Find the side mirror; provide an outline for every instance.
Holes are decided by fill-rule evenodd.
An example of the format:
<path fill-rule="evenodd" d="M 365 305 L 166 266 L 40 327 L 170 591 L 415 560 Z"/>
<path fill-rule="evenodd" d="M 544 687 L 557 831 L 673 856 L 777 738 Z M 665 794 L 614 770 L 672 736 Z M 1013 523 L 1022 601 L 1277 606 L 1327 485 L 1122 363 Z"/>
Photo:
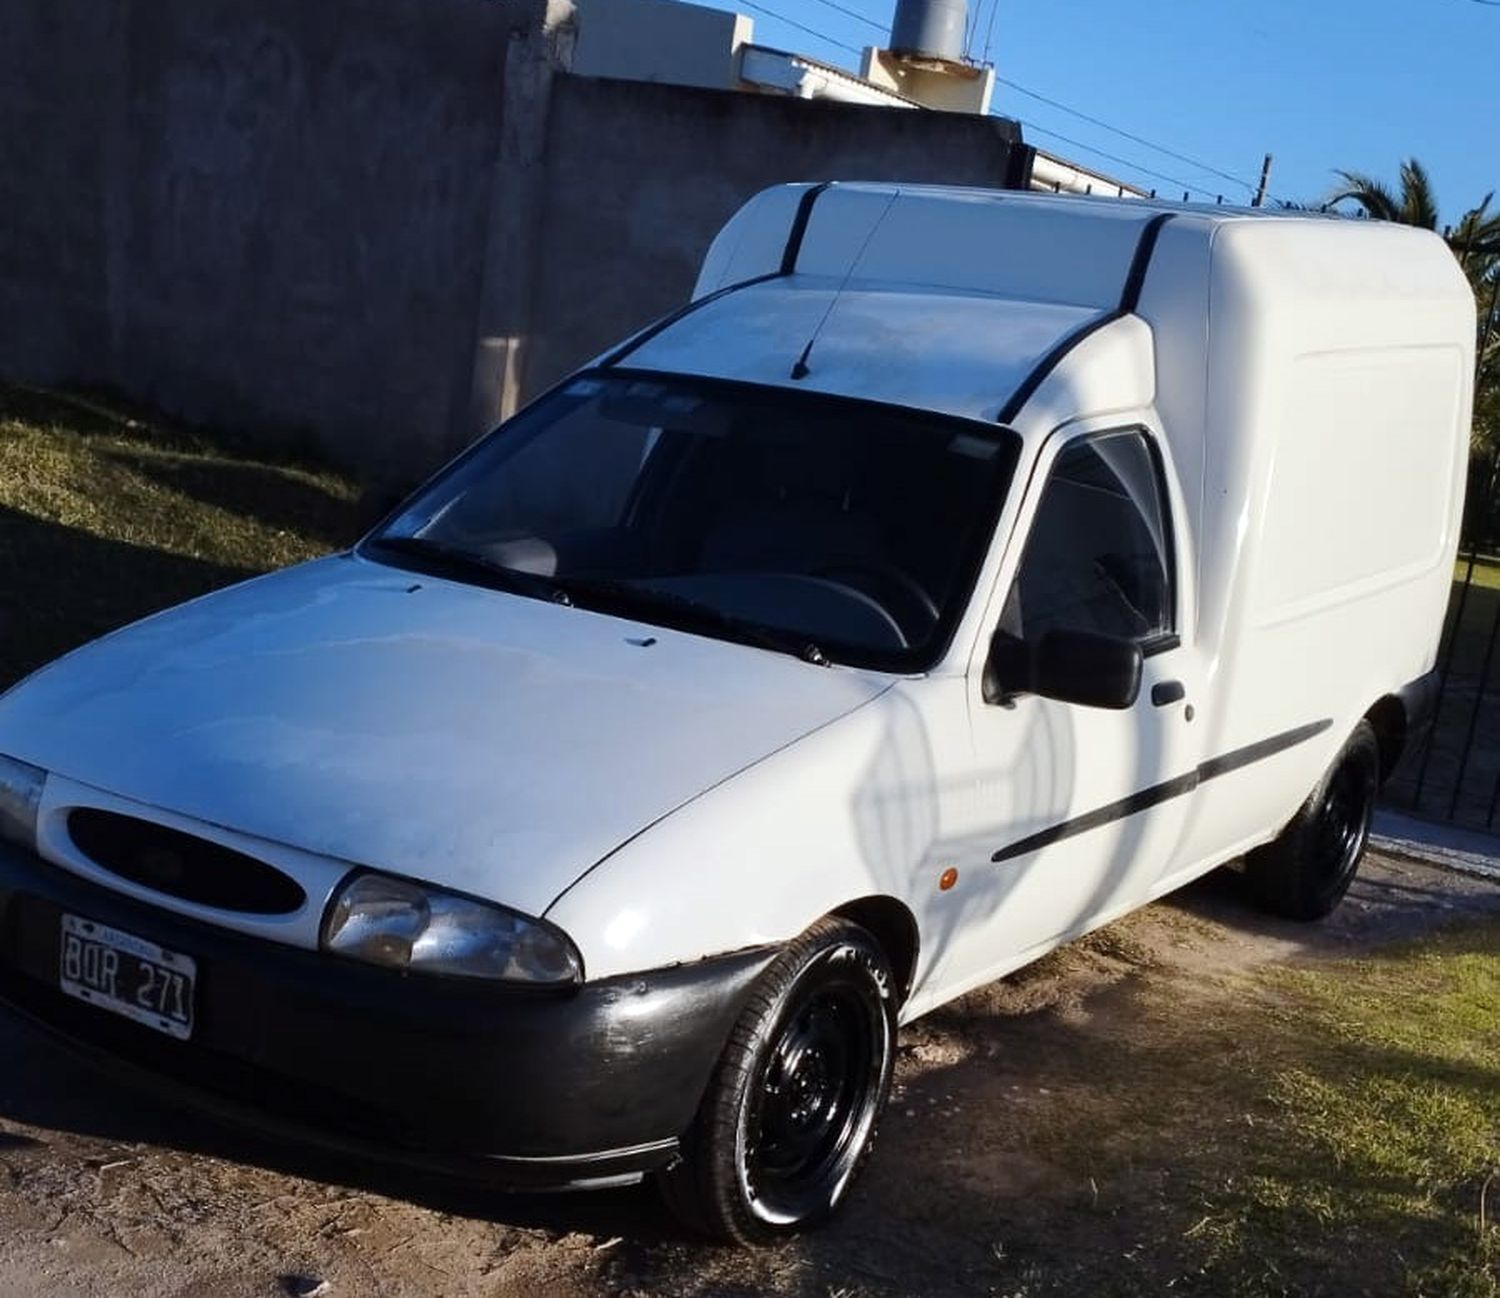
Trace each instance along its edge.
<path fill-rule="evenodd" d="M 1023 641 L 997 630 L 984 671 L 983 692 L 986 703 L 1001 703 L 1018 694 L 1028 693 L 1083 706 L 1122 710 L 1133 706 L 1139 694 L 1143 669 L 1143 655 L 1137 643 L 1090 632 L 1056 629 L 1047 631 L 1035 642 Z"/>

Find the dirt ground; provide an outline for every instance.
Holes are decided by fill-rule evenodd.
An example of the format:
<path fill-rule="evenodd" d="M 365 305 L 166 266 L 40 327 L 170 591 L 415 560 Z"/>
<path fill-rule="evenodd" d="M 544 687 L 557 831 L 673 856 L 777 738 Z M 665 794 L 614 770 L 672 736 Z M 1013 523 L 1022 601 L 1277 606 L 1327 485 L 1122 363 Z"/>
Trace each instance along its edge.
<path fill-rule="evenodd" d="M 825 1230 L 780 1248 L 745 1253 L 701 1244 L 678 1231 L 647 1189 L 569 1196 L 514 1198 L 487 1195 L 257 1141 L 109 1084 L 18 1021 L 0 1017 L 0 1298 L 135 1296 L 162 1298 L 289 1294 L 370 1295 L 744 1295 L 989 1294 L 1199 1292 L 1214 1285 L 1184 1248 L 1201 1214 L 1190 1143 L 1174 1136 L 1174 1116 L 1198 1110 L 1202 1071 L 1178 1082 L 1171 1062 L 1187 1052 L 1221 1050 L 1227 1070 L 1258 1047 L 1225 1029 L 1236 1006 L 1267 968 L 1368 952 L 1473 915 L 1500 914 L 1500 885 L 1408 863 L 1372 858 L 1349 899 L 1330 923 L 1312 929 L 1266 920 L 1248 907 L 1236 876 L 1222 872 L 918 1023 L 904 1033 L 897 1091 L 869 1170 L 841 1218 Z M 1157 1110 L 1141 1143 L 1142 1105 Z"/>

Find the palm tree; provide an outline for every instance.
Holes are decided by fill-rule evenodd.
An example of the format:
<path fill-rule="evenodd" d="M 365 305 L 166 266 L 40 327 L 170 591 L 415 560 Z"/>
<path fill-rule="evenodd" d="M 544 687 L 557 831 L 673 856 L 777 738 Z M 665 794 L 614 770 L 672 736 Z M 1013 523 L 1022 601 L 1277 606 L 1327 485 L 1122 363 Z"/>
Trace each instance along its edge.
<path fill-rule="evenodd" d="M 1489 209 L 1495 194 L 1491 190 L 1478 206 L 1465 213 L 1458 223 L 1448 234 L 1449 241 L 1477 288 L 1493 279 L 1500 256 L 1500 214 L 1491 215 Z"/>
<path fill-rule="evenodd" d="M 1323 201 L 1327 207 L 1347 201 L 1355 202 L 1371 218 L 1439 230 L 1439 208 L 1428 172 L 1415 157 L 1401 163 L 1399 191 L 1362 172 L 1337 171 L 1344 184 Z M 1442 231 L 1477 290 L 1491 282 L 1500 254 L 1500 213 L 1490 213 L 1493 191 L 1476 206 L 1463 213 L 1456 225 Z"/>
<path fill-rule="evenodd" d="M 1337 172 L 1345 187 L 1336 191 L 1324 201 L 1330 206 L 1349 200 L 1356 201 L 1368 217 L 1436 230 L 1438 223 L 1438 211 L 1428 173 L 1417 159 L 1411 158 L 1401 164 L 1399 195 L 1381 181 L 1364 173 L 1341 170 Z"/>

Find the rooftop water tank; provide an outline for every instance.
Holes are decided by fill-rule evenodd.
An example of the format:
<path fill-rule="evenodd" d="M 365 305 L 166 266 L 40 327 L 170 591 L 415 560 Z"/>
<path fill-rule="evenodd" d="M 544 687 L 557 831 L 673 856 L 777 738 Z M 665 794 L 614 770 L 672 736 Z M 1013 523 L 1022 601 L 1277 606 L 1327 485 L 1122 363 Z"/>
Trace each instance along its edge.
<path fill-rule="evenodd" d="M 898 0 L 891 35 L 891 49 L 893 53 L 907 57 L 959 62 L 964 58 L 967 21 L 967 0 Z"/>

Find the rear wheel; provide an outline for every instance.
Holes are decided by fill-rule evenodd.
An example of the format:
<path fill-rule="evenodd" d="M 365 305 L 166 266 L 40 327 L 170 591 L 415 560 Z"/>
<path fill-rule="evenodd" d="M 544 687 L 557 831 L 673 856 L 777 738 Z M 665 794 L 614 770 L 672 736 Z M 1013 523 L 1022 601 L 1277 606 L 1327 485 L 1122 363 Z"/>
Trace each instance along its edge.
<path fill-rule="evenodd" d="M 822 919 L 792 943 L 761 977 L 736 1025 L 684 1146 L 682 1161 L 660 1177 L 665 1199 L 679 1217 L 709 1235 L 740 1243 L 763 1242 L 798 1231 L 830 1215 L 840 1204 L 869 1152 L 889 1092 L 896 1034 L 893 974 L 883 951 L 869 932 L 847 920 Z"/>
<path fill-rule="evenodd" d="M 1278 914 L 1298 920 L 1318 920 L 1328 915 L 1344 897 L 1354 879 L 1366 847 L 1379 781 L 1380 759 L 1377 739 L 1369 721 L 1361 721 L 1322 780 L 1278 839 L 1248 855 L 1245 869 L 1252 889 L 1264 906 Z"/>

